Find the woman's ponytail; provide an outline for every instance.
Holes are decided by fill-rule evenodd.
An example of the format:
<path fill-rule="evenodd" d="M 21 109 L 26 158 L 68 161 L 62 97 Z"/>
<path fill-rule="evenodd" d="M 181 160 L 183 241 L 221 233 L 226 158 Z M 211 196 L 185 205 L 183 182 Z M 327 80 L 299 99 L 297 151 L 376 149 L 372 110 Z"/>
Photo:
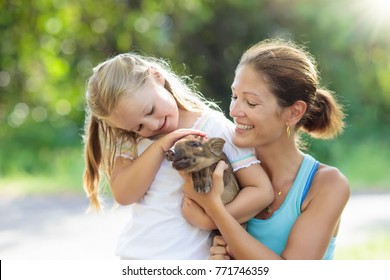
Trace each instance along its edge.
<path fill-rule="evenodd" d="M 300 124 L 301 128 L 310 135 L 314 138 L 318 138 L 327 139 L 333 138 L 342 132 L 344 127 L 344 122 L 343 120 L 345 116 L 342 106 L 339 104 L 333 95 L 332 92 L 326 89 L 317 89 L 315 94 L 314 99 L 308 110 L 307 114 L 301 119 Z"/>

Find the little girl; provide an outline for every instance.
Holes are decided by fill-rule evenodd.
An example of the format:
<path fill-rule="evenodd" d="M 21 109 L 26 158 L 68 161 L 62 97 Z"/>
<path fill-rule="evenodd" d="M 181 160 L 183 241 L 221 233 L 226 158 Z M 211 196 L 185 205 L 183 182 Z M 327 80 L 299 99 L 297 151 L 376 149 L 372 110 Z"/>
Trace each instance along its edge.
<path fill-rule="evenodd" d="M 164 157 L 165 152 L 179 139 L 190 134 L 212 137 L 223 137 L 226 141 L 224 150 L 232 164 L 242 190 L 236 198 L 226 208 L 240 222 L 245 222 L 270 204 L 273 199 L 273 194 L 270 182 L 251 149 L 240 149 L 234 146 L 231 138 L 235 127 L 220 111 L 217 105 L 208 101 L 199 93 L 193 90 L 184 80 L 173 73 L 168 64 L 161 60 L 145 57 L 132 53 L 118 55 L 98 65 L 89 80 L 86 98 L 85 156 L 86 168 L 84 176 L 84 186 L 93 208 L 100 209 L 99 197 L 100 169 L 104 171 L 115 199 L 121 205 L 131 205 L 130 219 L 119 238 L 116 254 L 122 259 L 208 259 L 210 245 L 210 231 L 217 227 L 198 205 L 187 200 L 183 203 L 182 187 L 184 180 Z"/>

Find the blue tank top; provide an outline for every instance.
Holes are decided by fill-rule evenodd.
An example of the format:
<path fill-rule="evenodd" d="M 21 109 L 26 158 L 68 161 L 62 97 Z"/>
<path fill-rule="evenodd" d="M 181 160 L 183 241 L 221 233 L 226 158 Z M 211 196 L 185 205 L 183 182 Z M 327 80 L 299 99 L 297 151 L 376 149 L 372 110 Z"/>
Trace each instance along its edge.
<path fill-rule="evenodd" d="M 309 155 L 305 154 L 296 178 L 284 201 L 278 210 L 269 218 L 264 220 L 253 218 L 247 222 L 247 231 L 255 238 L 277 254 L 280 255 L 285 248 L 290 231 L 296 220 L 301 213 L 301 205 L 304 200 L 309 189 L 313 178 L 319 164 L 314 158 Z M 324 259 L 333 259 L 335 244 L 335 237 L 333 237 L 323 258 Z"/>

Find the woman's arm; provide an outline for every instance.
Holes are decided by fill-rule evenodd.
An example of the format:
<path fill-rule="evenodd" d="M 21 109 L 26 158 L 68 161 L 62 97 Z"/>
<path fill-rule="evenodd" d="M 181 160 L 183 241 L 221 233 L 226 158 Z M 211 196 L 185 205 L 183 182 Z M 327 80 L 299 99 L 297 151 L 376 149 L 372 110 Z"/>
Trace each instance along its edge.
<path fill-rule="evenodd" d="M 246 232 L 240 225 L 228 212 L 224 206 L 219 196 L 223 189 L 222 174 L 222 167 L 219 165 L 213 175 L 213 182 L 214 188 L 206 195 L 201 195 L 194 193 L 189 194 L 191 198 L 197 201 L 205 210 L 208 215 L 213 219 L 229 247 L 229 251 L 235 259 L 322 259 L 332 236 L 335 232 L 337 226 L 342 212 L 349 198 L 349 186 L 347 181 L 343 175 L 337 170 L 333 168 L 322 168 L 317 171 L 310 191 L 302 207 L 303 213 L 297 220 L 292 229 L 286 247 L 280 256 L 276 254 Z"/>
<path fill-rule="evenodd" d="M 271 251 L 252 237 L 228 211 L 221 200 L 221 196 L 224 188 L 223 181 L 223 172 L 227 165 L 221 161 L 218 164 L 213 174 L 213 186 L 208 194 L 194 192 L 191 188 L 185 188 L 184 190 L 187 196 L 196 201 L 206 212 L 215 223 L 229 247 L 229 251 L 235 259 L 256 259 L 257 253 L 260 250 L 267 250 L 271 253 L 273 252 Z M 274 258 L 267 258 L 270 259 L 280 259 L 280 257 L 275 254 Z"/>
<path fill-rule="evenodd" d="M 348 182 L 344 175 L 335 168 L 323 165 L 321 165 L 317 171 L 306 199 L 303 203 L 301 209 L 302 213 L 297 220 L 292 229 L 284 251 L 282 252 L 282 256 L 287 259 L 322 259 L 332 237 L 337 235 L 337 231 L 343 210 L 347 203 L 350 195 L 350 191 Z"/>
<path fill-rule="evenodd" d="M 228 212 L 240 223 L 244 223 L 256 215 L 268 205 L 271 203 L 274 197 L 272 187 L 267 175 L 259 164 L 254 164 L 250 166 L 239 170 L 235 174 L 239 184 L 242 188 L 235 199 L 226 206 Z M 188 198 L 184 199 L 182 207 L 182 212 L 187 221 L 197 227 L 206 230 L 212 230 L 217 228 L 216 224 L 196 202 L 192 201 Z M 181 174 L 186 181 L 183 189 L 190 191 L 193 187 L 191 176 L 186 176 L 186 174 Z"/>
<path fill-rule="evenodd" d="M 179 129 L 162 137 L 149 146 L 140 156 L 133 160 L 126 159 L 119 156 L 115 162 L 110 180 L 110 185 L 115 199 L 119 204 L 124 205 L 132 204 L 142 198 L 152 183 L 157 172 L 160 167 L 162 162 L 165 157 L 165 152 L 172 147 L 175 142 L 186 135 L 193 134 L 205 136 L 205 133 L 196 130 L 184 129 Z"/>

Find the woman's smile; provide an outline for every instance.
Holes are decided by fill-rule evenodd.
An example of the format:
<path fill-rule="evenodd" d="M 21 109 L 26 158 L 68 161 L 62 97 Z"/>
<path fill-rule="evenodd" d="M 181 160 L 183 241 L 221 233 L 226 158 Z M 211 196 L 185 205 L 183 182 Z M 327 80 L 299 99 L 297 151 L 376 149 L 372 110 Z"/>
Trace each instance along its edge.
<path fill-rule="evenodd" d="M 245 124 L 241 124 L 236 122 L 235 124 L 237 129 L 240 130 L 249 130 L 254 128 L 254 126 L 252 125 Z"/>

